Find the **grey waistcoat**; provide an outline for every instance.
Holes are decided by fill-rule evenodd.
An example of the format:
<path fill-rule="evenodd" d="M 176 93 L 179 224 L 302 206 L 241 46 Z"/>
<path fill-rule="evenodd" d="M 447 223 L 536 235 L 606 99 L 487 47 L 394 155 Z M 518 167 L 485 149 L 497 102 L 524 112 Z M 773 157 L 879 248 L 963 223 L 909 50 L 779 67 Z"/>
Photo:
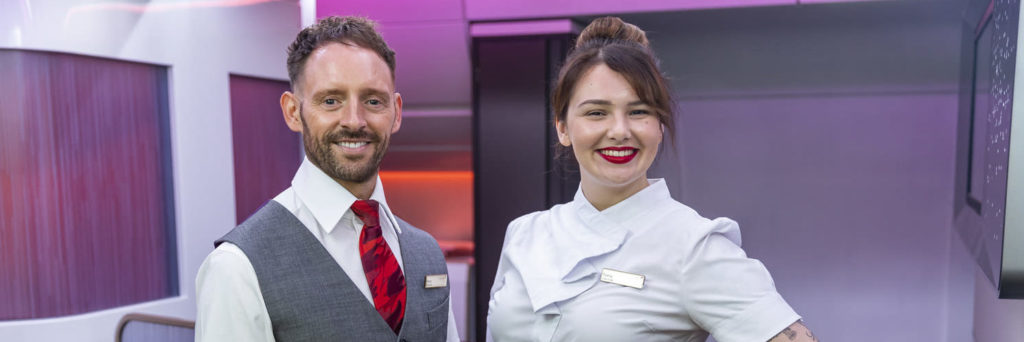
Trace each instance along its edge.
<path fill-rule="evenodd" d="M 425 289 L 424 284 L 426 275 L 447 274 L 445 259 L 436 241 L 428 234 L 399 219 L 401 232 L 398 236 L 407 286 L 407 301 L 403 323 L 399 336 L 394 333 L 373 306 L 307 228 L 285 208 L 275 201 L 270 201 L 258 211 L 215 243 L 229 242 L 235 244 L 245 253 L 255 270 L 272 326 L 276 341 L 409 341 L 442 341 L 446 340 L 449 299 L 449 287 Z"/>

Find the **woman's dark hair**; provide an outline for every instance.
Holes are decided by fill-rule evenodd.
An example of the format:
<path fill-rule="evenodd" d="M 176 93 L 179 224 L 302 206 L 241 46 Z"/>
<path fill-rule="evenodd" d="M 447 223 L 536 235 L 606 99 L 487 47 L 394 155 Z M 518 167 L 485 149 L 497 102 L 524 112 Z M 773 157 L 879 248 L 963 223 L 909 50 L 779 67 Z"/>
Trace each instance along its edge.
<path fill-rule="evenodd" d="M 575 47 L 570 53 L 560 70 L 551 98 L 551 104 L 556 120 L 564 123 L 567 117 L 567 113 L 573 90 L 581 78 L 597 65 L 604 64 L 624 77 L 642 101 L 653 108 L 660 122 L 668 132 L 673 132 L 674 123 L 672 102 L 666 79 L 659 70 L 658 61 L 649 47 L 649 42 L 644 31 L 632 24 L 627 23 L 616 17 L 603 17 L 594 20 L 585 28 L 577 39 Z"/>

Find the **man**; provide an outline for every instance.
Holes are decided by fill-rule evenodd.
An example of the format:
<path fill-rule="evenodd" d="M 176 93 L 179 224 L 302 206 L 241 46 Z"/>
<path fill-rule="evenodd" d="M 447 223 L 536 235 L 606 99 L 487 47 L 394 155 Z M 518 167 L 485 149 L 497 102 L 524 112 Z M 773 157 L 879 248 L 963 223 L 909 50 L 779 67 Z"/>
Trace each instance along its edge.
<path fill-rule="evenodd" d="M 283 93 L 280 101 L 285 121 L 291 130 L 302 133 L 306 156 L 293 179 L 291 186 L 214 244 L 218 247 L 203 262 L 197 277 L 197 341 L 459 341 L 449 303 L 446 263 L 434 238 L 394 216 L 389 209 L 378 174 L 378 166 L 388 146 L 390 135 L 401 127 L 402 98 L 394 89 L 395 56 L 368 19 L 352 17 L 328 17 L 301 31 L 288 50 L 288 68 L 292 91 Z"/>

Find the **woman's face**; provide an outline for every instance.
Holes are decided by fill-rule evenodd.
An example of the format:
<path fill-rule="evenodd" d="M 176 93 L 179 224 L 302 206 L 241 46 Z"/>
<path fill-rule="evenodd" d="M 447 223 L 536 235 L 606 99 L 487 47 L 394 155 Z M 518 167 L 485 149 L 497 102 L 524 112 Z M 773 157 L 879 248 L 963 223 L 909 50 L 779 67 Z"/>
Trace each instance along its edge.
<path fill-rule="evenodd" d="M 599 186 L 609 188 L 626 188 L 647 186 L 646 173 L 654 159 L 663 135 L 662 127 L 654 108 L 641 101 L 634 90 L 624 77 L 603 64 L 599 64 L 583 75 L 573 90 L 564 122 L 555 122 L 561 144 L 572 148 L 581 170 L 581 180 L 585 186 Z"/>

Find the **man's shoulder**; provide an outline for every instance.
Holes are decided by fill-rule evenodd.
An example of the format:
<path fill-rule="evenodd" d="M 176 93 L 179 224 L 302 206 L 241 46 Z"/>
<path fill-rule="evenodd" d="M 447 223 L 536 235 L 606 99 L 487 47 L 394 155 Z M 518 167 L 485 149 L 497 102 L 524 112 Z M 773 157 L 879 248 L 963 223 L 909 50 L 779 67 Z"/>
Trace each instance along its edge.
<path fill-rule="evenodd" d="M 204 260 L 200 267 L 201 271 L 199 275 L 206 273 L 218 274 L 233 274 L 237 275 L 240 270 L 244 270 L 241 266 L 248 266 L 249 270 L 252 267 L 247 255 L 236 245 L 230 242 L 226 242 L 218 245 Z M 206 272 L 201 270 L 209 270 Z"/>
<path fill-rule="evenodd" d="M 275 238 L 267 236 L 267 233 L 272 233 L 277 230 L 275 227 L 280 227 L 286 225 L 292 225 L 296 224 L 301 225 L 301 222 L 287 209 L 275 200 L 270 200 L 254 213 L 228 232 L 223 236 L 215 241 L 215 247 L 220 245 L 224 242 L 231 242 L 237 245 L 256 238 Z"/>
<path fill-rule="evenodd" d="M 235 228 L 254 226 L 261 226 L 288 223 L 295 223 L 292 221 L 297 221 L 294 214 L 283 205 L 275 200 L 269 200 L 254 213 L 247 218 Z"/>

